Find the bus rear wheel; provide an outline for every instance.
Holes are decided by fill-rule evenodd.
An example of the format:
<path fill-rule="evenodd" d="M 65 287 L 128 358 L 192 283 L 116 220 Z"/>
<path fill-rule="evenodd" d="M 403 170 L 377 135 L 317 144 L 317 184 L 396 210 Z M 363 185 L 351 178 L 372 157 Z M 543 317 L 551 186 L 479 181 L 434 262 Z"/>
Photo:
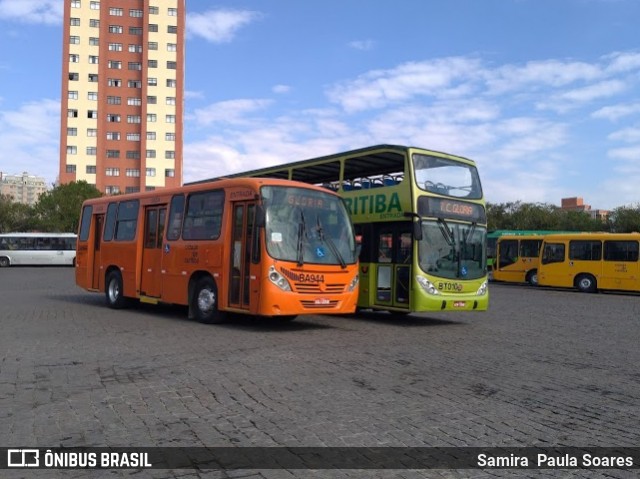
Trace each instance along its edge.
<path fill-rule="evenodd" d="M 107 304 L 111 309 L 121 309 L 127 306 L 127 301 L 123 294 L 123 282 L 121 274 L 118 270 L 109 272 L 106 278 L 106 284 L 105 293 Z"/>
<path fill-rule="evenodd" d="M 8 258 L 6 257 L 0 257 L 0 267 L 8 267 L 10 266 L 10 262 Z"/>
<path fill-rule="evenodd" d="M 526 282 L 532 286 L 537 286 L 538 284 L 538 278 L 537 269 L 536 271 L 535 269 L 528 272 L 526 278 Z"/>
<path fill-rule="evenodd" d="M 584 292 L 591 293 L 596 292 L 597 286 L 596 279 L 592 275 L 588 274 L 581 274 L 576 277 L 576 286 L 579 291 Z"/>
<path fill-rule="evenodd" d="M 217 288 L 212 278 L 208 277 L 203 277 L 197 281 L 191 299 L 191 306 L 194 316 L 199 322 L 207 324 L 215 324 L 225 321 L 225 315 L 218 310 L 218 297 Z"/>

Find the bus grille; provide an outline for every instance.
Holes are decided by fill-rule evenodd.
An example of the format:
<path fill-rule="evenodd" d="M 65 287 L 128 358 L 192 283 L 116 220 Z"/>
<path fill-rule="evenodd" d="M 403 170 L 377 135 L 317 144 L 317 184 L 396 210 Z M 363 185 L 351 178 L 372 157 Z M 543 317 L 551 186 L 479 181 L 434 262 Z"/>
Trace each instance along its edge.
<path fill-rule="evenodd" d="M 302 306 L 306 309 L 323 309 L 336 308 L 340 302 L 336 300 L 332 300 L 325 303 L 318 304 L 314 301 L 308 300 L 302 300 L 301 302 Z"/>
<path fill-rule="evenodd" d="M 295 288 L 297 292 L 305 294 L 339 294 L 345 292 L 346 284 L 323 284 L 321 287 L 321 284 L 299 283 L 294 283 Z"/>

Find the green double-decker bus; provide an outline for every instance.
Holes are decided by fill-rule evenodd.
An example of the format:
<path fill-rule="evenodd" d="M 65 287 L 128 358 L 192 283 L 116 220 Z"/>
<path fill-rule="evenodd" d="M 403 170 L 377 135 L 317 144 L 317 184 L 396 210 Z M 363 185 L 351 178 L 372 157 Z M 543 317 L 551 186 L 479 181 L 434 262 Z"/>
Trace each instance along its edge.
<path fill-rule="evenodd" d="M 486 255 L 487 227 L 485 203 L 479 175 L 474 161 L 450 154 L 413 147 L 392 145 L 380 145 L 231 175 L 291 179 L 324 186 L 339 193 L 344 199 L 361 245 L 360 264 L 359 308 L 391 311 L 401 313 L 439 311 L 481 311 L 487 309 L 489 300 Z M 314 223 L 306 224 L 306 234 L 313 234 Z"/>

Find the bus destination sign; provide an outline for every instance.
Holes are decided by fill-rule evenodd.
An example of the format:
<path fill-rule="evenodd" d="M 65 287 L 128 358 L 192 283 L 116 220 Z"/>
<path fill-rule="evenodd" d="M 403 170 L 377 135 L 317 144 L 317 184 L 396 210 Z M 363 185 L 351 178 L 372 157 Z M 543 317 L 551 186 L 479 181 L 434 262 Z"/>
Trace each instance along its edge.
<path fill-rule="evenodd" d="M 484 208 L 479 204 L 447 199 L 437 198 L 425 196 L 421 196 L 418 200 L 418 214 L 422 217 L 427 217 L 448 218 L 472 221 L 478 223 L 482 223 L 486 222 L 486 214 Z"/>

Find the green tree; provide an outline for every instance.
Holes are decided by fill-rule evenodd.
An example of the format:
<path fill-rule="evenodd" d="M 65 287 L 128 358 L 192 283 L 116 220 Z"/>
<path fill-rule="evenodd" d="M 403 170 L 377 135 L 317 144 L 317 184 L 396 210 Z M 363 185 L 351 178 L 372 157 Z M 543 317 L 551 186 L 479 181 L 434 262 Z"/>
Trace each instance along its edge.
<path fill-rule="evenodd" d="M 32 207 L 27 205 L 15 202 L 10 196 L 0 195 L 0 232 L 23 232 L 32 230 L 37 228 L 37 222 Z"/>
<path fill-rule="evenodd" d="M 611 230 L 618 233 L 640 232 L 640 203 L 634 207 L 626 207 L 624 206 L 616 208 L 609 214 L 609 221 L 611 225 Z"/>
<path fill-rule="evenodd" d="M 87 199 L 93 198 L 101 196 L 101 192 L 85 181 L 78 181 L 60 185 L 41 195 L 35 207 L 36 214 L 40 228 L 45 231 L 76 232 L 78 227 L 82 203 Z"/>

